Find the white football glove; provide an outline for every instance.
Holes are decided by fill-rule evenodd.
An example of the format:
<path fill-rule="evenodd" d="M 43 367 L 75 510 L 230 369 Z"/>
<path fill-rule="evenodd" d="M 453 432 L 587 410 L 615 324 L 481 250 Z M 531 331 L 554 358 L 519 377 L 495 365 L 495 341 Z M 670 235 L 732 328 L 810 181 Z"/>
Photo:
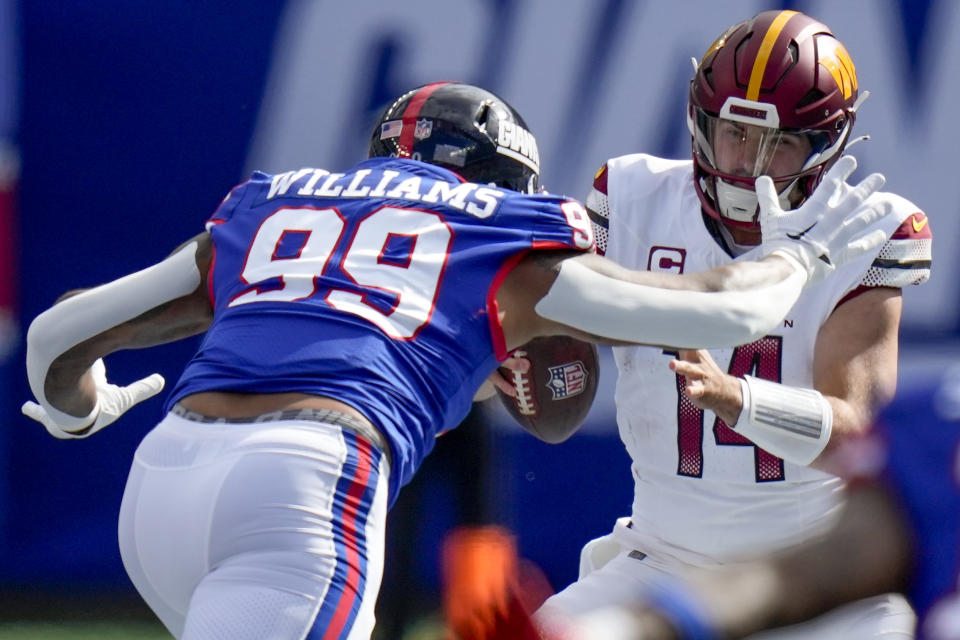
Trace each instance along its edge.
<path fill-rule="evenodd" d="M 873 173 L 853 188 L 845 183 L 858 164 L 853 156 L 843 156 L 827 173 L 812 195 L 798 209 L 785 211 L 781 209 L 773 181 L 767 175 L 756 179 L 756 188 L 759 204 L 759 219 L 763 239 L 761 249 L 763 256 L 775 253 L 785 254 L 795 259 L 806 269 L 809 283 L 820 282 L 837 267 L 860 256 L 884 243 L 898 224 L 890 203 L 882 200 L 864 206 L 866 199 L 883 185 L 885 180 L 881 174 Z"/>
<path fill-rule="evenodd" d="M 41 423 L 52 436 L 63 439 L 83 438 L 91 435 L 112 423 L 133 406 L 157 394 L 163 389 L 165 382 L 161 374 L 153 374 L 124 387 L 118 386 L 107 382 L 103 359 L 98 359 L 90 368 L 95 383 L 97 394 L 97 403 L 94 409 L 86 419 L 87 423 L 81 426 L 77 425 L 77 418 L 67 415 L 53 407 L 45 407 L 31 401 L 25 402 L 21 409 L 23 414 Z M 70 417 L 69 425 L 58 423 L 54 416 L 61 417 L 62 422 L 67 422 Z"/>

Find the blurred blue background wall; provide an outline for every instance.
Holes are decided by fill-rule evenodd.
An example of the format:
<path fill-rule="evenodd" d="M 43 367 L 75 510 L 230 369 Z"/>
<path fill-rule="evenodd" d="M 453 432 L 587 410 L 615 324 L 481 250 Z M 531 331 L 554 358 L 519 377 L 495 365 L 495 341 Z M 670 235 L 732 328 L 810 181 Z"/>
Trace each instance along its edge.
<path fill-rule="evenodd" d="M 637 150 L 677 158 L 690 154 L 683 112 L 692 63 L 727 25 L 769 7 L 802 9 L 829 24 L 854 56 L 861 86 L 873 94 L 861 110 L 855 133 L 873 136 L 853 149 L 865 172 L 883 170 L 890 188 L 917 202 L 929 214 L 936 237 L 934 278 L 906 295 L 900 385 L 926 384 L 945 363 L 957 360 L 960 331 L 960 220 L 954 174 L 960 89 L 953 66 L 960 57 L 960 4 L 949 0 L 865 0 L 762 3 L 743 0 L 659 2 L 621 0 L 432 0 L 337 2 L 200 2 L 0 0 L 0 236 L 0 383 L 0 588 L 36 585 L 128 588 L 116 548 L 115 522 L 129 461 L 138 440 L 160 418 L 160 398 L 139 405 L 115 426 L 91 440 L 60 442 L 20 415 L 19 404 L 30 396 L 23 370 L 23 335 L 30 320 L 69 288 L 95 285 L 151 264 L 198 231 L 222 197 L 254 168 L 273 171 L 305 166 L 343 168 L 365 156 L 368 129 L 385 102 L 408 87 L 443 78 L 478 83 L 504 96 L 522 112 L 539 140 L 547 188 L 583 198 L 596 168 L 608 157 Z M 556 588 L 575 578 L 578 549 L 588 538 L 608 531 L 615 517 L 628 512 L 631 492 L 628 461 L 616 435 L 612 406 L 613 366 L 606 353 L 599 399 L 582 434 L 551 448 L 500 424 L 487 441 L 494 458 L 485 475 L 486 515 L 515 529 L 523 553 L 540 564 Z M 437 470 L 422 490 L 417 580 L 435 585 L 436 539 L 456 521 L 447 472 Z M 197 343 L 191 341 L 109 358 L 110 377 L 123 382 L 158 370 L 172 383 Z M 479 421 L 501 422 L 502 412 L 482 411 Z"/>

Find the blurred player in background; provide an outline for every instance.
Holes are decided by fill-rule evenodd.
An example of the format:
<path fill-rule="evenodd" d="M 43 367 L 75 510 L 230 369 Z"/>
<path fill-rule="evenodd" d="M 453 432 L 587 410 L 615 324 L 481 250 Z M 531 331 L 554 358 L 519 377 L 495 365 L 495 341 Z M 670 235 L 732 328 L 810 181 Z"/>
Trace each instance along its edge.
<path fill-rule="evenodd" d="M 833 520 L 840 502 L 844 481 L 820 468 L 820 456 L 848 437 L 861 434 L 895 392 L 902 287 L 929 279 L 932 234 L 926 216 L 912 203 L 891 193 L 876 193 L 870 201 L 893 207 L 901 224 L 885 245 L 838 270 L 837 277 L 807 290 L 779 326 L 758 341 L 731 349 L 686 352 L 679 360 L 676 352 L 640 347 L 614 348 L 619 374 L 616 391 L 619 433 L 631 456 L 635 490 L 631 516 L 618 521 L 612 533 L 584 546 L 578 581 L 546 602 L 542 611 L 575 616 L 634 596 L 641 585 L 692 566 L 710 566 L 763 550 L 776 550 L 822 532 Z M 692 160 L 677 161 L 636 154 L 610 159 L 598 173 L 586 204 L 596 228 L 599 253 L 629 268 L 680 273 L 699 271 L 749 258 L 761 240 L 755 182 L 760 175 L 772 175 L 781 205 L 787 209 L 807 201 L 850 141 L 857 110 L 867 93 L 858 94 L 856 72 L 847 51 L 826 26 L 796 11 L 768 11 L 726 29 L 698 62 L 691 82 L 687 117 L 692 140 Z M 834 615 L 831 627 L 796 632 L 819 638 L 912 637 L 913 616 L 903 599 L 893 595 L 854 605 Z"/>
<path fill-rule="evenodd" d="M 155 374 L 126 387 L 108 384 L 102 357 L 121 349 L 146 347 L 207 332 L 165 404 L 166 415 L 137 448 L 120 509 L 119 538 L 124 566 L 140 594 L 176 638 L 233 640 L 275 638 L 370 638 L 382 569 L 386 511 L 442 432 L 462 422 L 477 391 L 510 351 L 541 335 L 566 334 L 596 341 L 709 346 L 754 340 L 778 323 L 802 290 L 883 241 L 896 223 L 888 208 L 861 205 L 884 180 L 876 173 L 852 190 L 844 182 L 856 166 L 850 158 L 828 177 L 829 188 L 796 211 L 781 211 L 770 180 L 760 184 L 766 257 L 701 274 L 681 276 L 632 272 L 596 256 L 590 222 L 579 202 L 535 193 L 539 174 L 536 142 L 513 107 L 487 91 L 468 85 L 436 82 L 405 93 L 386 109 L 373 134 L 369 159 L 342 173 L 308 168 L 271 176 L 258 172 L 228 195 L 200 233 L 159 264 L 102 286 L 71 294 L 35 319 L 28 333 L 27 372 L 36 401 L 23 409 L 57 438 L 87 437 L 113 422 L 131 406 L 161 391 L 163 380 Z M 727 322 L 706 322 L 720 312 Z"/>
<path fill-rule="evenodd" d="M 16 284 L 18 280 L 18 268 L 17 259 L 19 240 L 19 230 L 17 222 L 17 196 L 20 173 L 20 155 L 17 144 L 20 100 L 17 86 L 19 45 L 14 2 L 0 0 L 0 380 L 4 377 L 3 365 L 7 364 L 8 357 L 20 339 L 20 329 L 16 320 L 18 296 Z"/>
<path fill-rule="evenodd" d="M 677 640 L 685 638 L 738 638 L 763 630 L 810 619 L 843 604 L 889 591 L 903 592 L 918 613 L 917 637 L 923 640 L 955 640 L 960 637 L 960 437 L 960 368 L 953 368 L 936 385 L 903 395 L 880 416 L 877 426 L 866 436 L 846 440 L 826 461 L 850 482 L 849 492 L 837 522 L 820 538 L 760 560 L 685 575 L 683 581 L 657 585 L 644 594 L 648 603 L 634 608 L 599 610 L 578 628 L 566 627 L 546 636 L 570 640 Z M 917 414 L 923 416 L 923 429 L 913 429 Z M 510 629 L 525 629 L 514 620 Z"/>

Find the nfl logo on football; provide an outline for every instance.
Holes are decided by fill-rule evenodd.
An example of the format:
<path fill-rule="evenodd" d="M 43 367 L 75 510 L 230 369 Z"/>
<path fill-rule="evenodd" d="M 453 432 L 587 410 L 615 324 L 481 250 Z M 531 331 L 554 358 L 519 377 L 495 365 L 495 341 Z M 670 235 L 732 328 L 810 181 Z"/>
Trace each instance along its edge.
<path fill-rule="evenodd" d="M 425 139 L 431 136 L 433 123 L 431 120 L 423 119 L 418 119 L 414 131 L 414 138 L 418 140 Z"/>
<path fill-rule="evenodd" d="M 546 385 L 551 391 L 553 400 L 559 400 L 575 396 L 583 392 L 586 388 L 587 372 L 581 361 L 575 361 L 549 368 L 550 378 Z"/>

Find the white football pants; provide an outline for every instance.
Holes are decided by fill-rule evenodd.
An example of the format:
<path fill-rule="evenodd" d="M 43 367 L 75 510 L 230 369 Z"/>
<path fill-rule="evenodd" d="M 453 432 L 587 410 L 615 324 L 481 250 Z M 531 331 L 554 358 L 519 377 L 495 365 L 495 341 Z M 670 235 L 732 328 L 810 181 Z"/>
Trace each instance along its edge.
<path fill-rule="evenodd" d="M 263 423 L 207 424 L 169 414 L 147 435 L 136 451 L 120 510 L 119 537 L 123 565 L 139 593 L 173 635 L 186 640 L 321 640 L 369 640 L 374 624 L 374 605 L 382 576 L 388 476 L 388 458 L 365 439 L 333 423 L 290 419 Z"/>
<path fill-rule="evenodd" d="M 581 552 L 579 579 L 547 600 L 537 612 L 546 619 L 578 618 L 610 606 L 628 606 L 635 603 L 637 597 L 647 586 L 663 580 L 678 568 L 676 563 L 666 563 L 621 544 L 617 539 L 617 530 L 625 526 L 627 519 L 622 519 L 613 533 L 588 542 Z M 750 640 L 912 640 L 917 618 L 905 598 L 897 594 L 887 594 L 842 606 L 809 622 L 753 635 Z"/>

